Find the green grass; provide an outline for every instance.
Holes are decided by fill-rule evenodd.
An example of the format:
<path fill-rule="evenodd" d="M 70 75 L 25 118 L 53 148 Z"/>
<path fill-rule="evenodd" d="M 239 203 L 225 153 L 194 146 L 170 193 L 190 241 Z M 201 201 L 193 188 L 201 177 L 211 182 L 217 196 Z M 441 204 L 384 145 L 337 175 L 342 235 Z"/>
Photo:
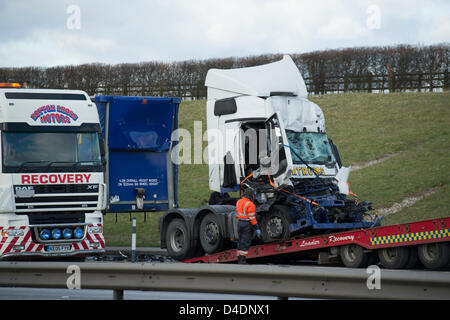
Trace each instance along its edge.
<path fill-rule="evenodd" d="M 450 139 L 450 92 L 439 93 L 348 94 L 314 96 L 309 98 L 321 107 L 325 114 L 327 133 L 338 147 L 345 166 L 356 163 L 379 159 L 386 155 L 399 154 L 381 163 L 351 173 L 349 180 L 352 191 L 362 200 L 373 201 L 375 208 L 389 207 L 394 203 L 433 187 L 442 187 L 436 193 L 399 212 L 389 216 L 384 220 L 384 224 L 393 224 L 427 219 L 437 217 L 450 216 Z M 205 203 L 209 198 L 208 179 L 208 166 L 204 164 L 180 165 L 179 172 L 179 207 L 197 207 Z M 105 238 L 108 246 L 123 245 L 130 245 L 131 232 L 130 214 L 119 214 L 117 224 L 113 214 L 107 214 L 105 218 Z M 147 222 L 143 221 L 143 213 L 135 214 L 137 218 L 137 246 L 159 246 L 157 223 L 162 213 L 147 213 Z M 203 121 L 203 130 L 206 129 L 206 101 L 197 101 L 183 102 L 180 107 L 179 127 L 189 130 L 193 136 L 194 121 Z"/>
<path fill-rule="evenodd" d="M 390 207 L 396 202 L 400 202 L 406 197 L 414 195 L 430 188 L 449 183 L 450 162 L 449 159 L 450 141 L 447 133 L 411 148 L 407 151 L 385 161 L 367 168 L 351 173 L 349 180 L 350 185 L 353 191 L 359 195 L 362 199 L 370 199 L 374 204 L 376 208 Z"/>
<path fill-rule="evenodd" d="M 448 183 L 444 185 L 435 193 L 419 201 L 414 205 L 403 210 L 397 213 L 386 217 L 383 222 L 386 225 L 390 225 L 400 223 L 406 223 L 423 220 L 429 218 L 441 218 L 450 216 L 449 207 L 450 209 L 450 184 Z"/>
<path fill-rule="evenodd" d="M 374 160 L 388 154 L 406 150 L 420 144 L 449 133 L 450 109 L 450 92 L 444 93 L 402 93 L 380 94 L 349 94 L 327 95 L 310 98 L 324 110 L 328 134 L 338 146 L 345 166 L 357 162 Z"/>
<path fill-rule="evenodd" d="M 190 165 L 180 165 L 179 170 L 179 177 L 178 181 L 179 187 L 179 207 L 198 207 L 207 203 L 210 195 L 208 178 L 209 179 L 208 164 L 188 164 Z M 180 107 L 179 124 L 179 128 L 183 128 L 191 132 L 192 150 L 191 155 L 192 163 L 194 162 L 194 152 L 193 148 L 194 130 L 194 121 L 202 121 L 202 135 L 206 128 L 206 100 L 199 100 L 197 101 L 183 102 Z M 203 150 L 207 146 L 207 142 L 203 141 Z"/>
<path fill-rule="evenodd" d="M 135 213 L 131 214 L 123 213 L 116 214 L 110 213 L 106 213 L 104 221 L 104 232 L 106 244 L 107 247 L 116 246 L 131 246 L 131 236 L 132 228 L 131 217 L 136 217 L 136 239 L 137 247 L 159 246 L 158 220 L 164 214 L 161 212 L 154 212 L 148 213 L 145 220 L 144 213 Z"/>

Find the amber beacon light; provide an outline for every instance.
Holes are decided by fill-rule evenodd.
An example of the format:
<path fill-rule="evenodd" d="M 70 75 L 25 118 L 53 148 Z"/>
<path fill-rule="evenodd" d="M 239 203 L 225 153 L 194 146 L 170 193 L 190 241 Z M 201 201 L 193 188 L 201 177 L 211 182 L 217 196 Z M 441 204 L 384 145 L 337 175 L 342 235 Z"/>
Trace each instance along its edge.
<path fill-rule="evenodd" d="M 21 85 L 18 83 L 0 83 L 0 88 L 21 88 Z"/>

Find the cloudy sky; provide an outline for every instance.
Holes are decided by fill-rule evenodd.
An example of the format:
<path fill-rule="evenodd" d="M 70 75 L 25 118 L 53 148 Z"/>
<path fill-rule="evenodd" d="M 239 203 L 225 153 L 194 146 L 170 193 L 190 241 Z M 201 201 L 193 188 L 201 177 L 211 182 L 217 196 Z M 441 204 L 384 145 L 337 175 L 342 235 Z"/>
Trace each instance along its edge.
<path fill-rule="evenodd" d="M 341 1 L 329 0 L 125 0 L 118 1 L 112 0 L 0 0 L 0 67 L 48 66 L 97 62 L 108 63 L 137 62 L 154 60 L 163 61 L 175 61 L 218 57 L 241 56 L 269 53 L 299 53 L 330 48 L 402 44 L 426 45 L 450 41 L 450 0 L 345 0 Z"/>

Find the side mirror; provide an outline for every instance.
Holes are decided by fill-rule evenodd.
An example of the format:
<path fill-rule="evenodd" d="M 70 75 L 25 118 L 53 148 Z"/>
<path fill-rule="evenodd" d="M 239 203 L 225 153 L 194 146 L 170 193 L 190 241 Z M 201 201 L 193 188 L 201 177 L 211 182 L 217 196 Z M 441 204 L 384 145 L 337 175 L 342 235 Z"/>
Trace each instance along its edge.
<path fill-rule="evenodd" d="M 100 153 L 102 157 L 103 158 L 106 152 L 106 150 L 105 141 L 103 137 L 100 137 L 99 139 Z"/>

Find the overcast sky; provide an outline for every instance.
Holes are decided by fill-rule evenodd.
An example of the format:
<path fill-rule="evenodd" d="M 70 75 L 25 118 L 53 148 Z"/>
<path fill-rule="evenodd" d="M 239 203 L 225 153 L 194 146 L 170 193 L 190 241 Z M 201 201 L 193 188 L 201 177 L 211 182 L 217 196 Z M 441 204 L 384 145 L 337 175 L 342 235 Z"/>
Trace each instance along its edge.
<path fill-rule="evenodd" d="M 346 1 L 328 0 L 188 0 L 96 0 L 0 0 L 0 67 L 47 66 L 89 63 L 93 62 L 112 63 L 151 61 L 178 61 L 182 60 L 252 55 L 268 53 L 300 53 L 331 48 L 404 44 L 423 45 L 450 42 L 450 0 L 350 0 Z"/>

